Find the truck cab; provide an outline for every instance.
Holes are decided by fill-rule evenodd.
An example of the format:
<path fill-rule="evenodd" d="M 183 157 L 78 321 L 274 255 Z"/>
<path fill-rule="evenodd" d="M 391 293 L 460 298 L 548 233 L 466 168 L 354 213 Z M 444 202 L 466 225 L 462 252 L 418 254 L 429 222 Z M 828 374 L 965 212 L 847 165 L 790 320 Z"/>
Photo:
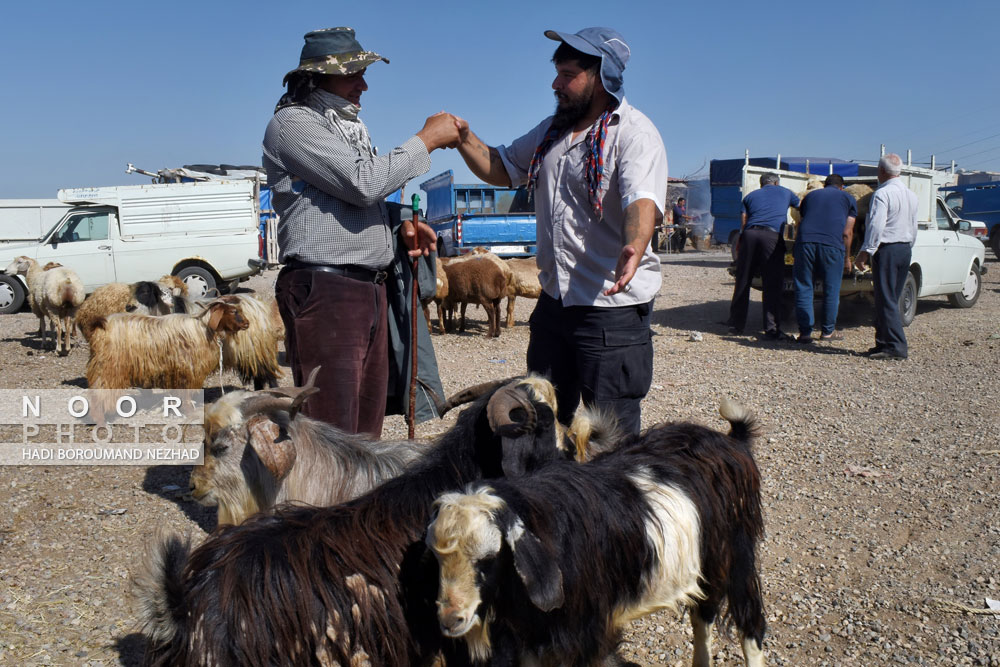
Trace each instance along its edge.
<path fill-rule="evenodd" d="M 988 242 L 996 257 L 1000 258 L 1000 182 L 987 182 L 974 184 L 949 186 L 940 189 L 945 199 L 946 204 L 960 216 L 972 218 L 982 221 L 987 227 Z"/>
<path fill-rule="evenodd" d="M 438 237 L 437 246 L 439 256 L 448 257 L 467 253 L 476 247 L 484 247 L 501 257 L 532 256 L 536 252 L 536 232 L 533 196 L 523 186 L 517 188 L 477 184 L 455 184 L 453 171 L 448 170 L 420 184 L 426 193 L 427 208 L 426 219 Z"/>

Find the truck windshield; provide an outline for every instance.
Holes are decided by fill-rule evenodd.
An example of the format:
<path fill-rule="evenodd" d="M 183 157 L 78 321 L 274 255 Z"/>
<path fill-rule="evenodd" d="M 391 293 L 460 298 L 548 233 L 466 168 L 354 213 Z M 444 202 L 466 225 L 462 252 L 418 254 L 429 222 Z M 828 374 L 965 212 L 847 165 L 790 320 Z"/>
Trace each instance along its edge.
<path fill-rule="evenodd" d="M 962 216 L 962 212 L 964 201 L 964 194 L 960 192 L 955 192 L 947 195 L 945 199 L 946 204 L 960 217 Z"/>

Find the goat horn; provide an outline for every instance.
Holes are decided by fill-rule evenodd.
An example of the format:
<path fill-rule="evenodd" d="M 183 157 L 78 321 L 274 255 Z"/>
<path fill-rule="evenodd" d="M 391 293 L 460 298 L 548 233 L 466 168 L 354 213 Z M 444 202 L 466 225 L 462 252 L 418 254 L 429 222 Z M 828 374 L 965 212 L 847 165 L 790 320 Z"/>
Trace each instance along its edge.
<path fill-rule="evenodd" d="M 491 427 L 495 434 L 506 436 L 516 435 L 530 432 L 534 430 L 537 424 L 537 414 L 534 404 L 520 384 L 511 383 L 497 391 L 491 398 L 487 406 L 487 416 Z M 519 407 L 525 411 L 525 418 L 518 421 L 511 416 Z"/>
<path fill-rule="evenodd" d="M 290 419 L 294 419 L 295 415 L 299 412 L 304 402 L 311 396 L 319 392 L 319 388 L 315 386 L 315 380 L 322 366 L 317 366 L 311 372 L 304 386 L 300 387 L 278 387 L 261 390 L 256 393 L 263 394 L 284 398 L 293 399 L 287 406 Z"/>
<path fill-rule="evenodd" d="M 472 386 L 462 390 L 448 398 L 446 401 L 442 402 L 437 394 L 428 386 L 424 385 L 433 398 L 437 412 L 439 417 L 442 417 L 453 408 L 471 402 L 512 381 L 515 378 L 507 378 L 507 379 L 491 381 Z"/>

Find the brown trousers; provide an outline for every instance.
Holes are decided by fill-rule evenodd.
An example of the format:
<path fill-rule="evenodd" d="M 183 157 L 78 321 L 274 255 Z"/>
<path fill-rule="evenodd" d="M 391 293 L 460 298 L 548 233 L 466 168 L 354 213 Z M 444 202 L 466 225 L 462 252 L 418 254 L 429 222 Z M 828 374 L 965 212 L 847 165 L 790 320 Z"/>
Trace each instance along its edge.
<path fill-rule="evenodd" d="M 380 438 L 384 419 L 389 371 L 386 292 L 385 285 L 360 281 L 330 273 L 285 267 L 279 274 L 275 288 L 275 295 L 286 330 L 286 354 L 296 386 L 302 386 L 314 368 L 321 367 L 316 383 L 321 391 L 306 401 L 303 411 L 308 416 L 328 423 L 350 433 L 364 433 Z"/>

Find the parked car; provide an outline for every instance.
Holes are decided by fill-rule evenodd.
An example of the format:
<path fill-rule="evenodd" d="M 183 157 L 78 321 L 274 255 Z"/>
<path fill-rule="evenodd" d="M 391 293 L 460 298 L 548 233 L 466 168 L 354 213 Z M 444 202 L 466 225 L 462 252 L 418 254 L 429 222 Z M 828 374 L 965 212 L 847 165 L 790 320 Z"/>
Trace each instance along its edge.
<path fill-rule="evenodd" d="M 202 295 L 214 287 L 230 287 L 259 271 L 258 248 L 259 211 L 254 181 L 242 180 L 81 188 L 58 191 L 59 200 L 72 205 L 57 224 L 39 239 L 30 243 L 0 245 L 0 267 L 5 267 L 17 256 L 28 256 L 43 264 L 54 260 L 79 274 L 87 294 L 108 283 L 154 280 L 165 274 L 177 275 L 186 283 L 192 295 Z M 0 274 L 0 313 L 17 312 L 26 297 L 26 283 L 23 277 Z"/>

